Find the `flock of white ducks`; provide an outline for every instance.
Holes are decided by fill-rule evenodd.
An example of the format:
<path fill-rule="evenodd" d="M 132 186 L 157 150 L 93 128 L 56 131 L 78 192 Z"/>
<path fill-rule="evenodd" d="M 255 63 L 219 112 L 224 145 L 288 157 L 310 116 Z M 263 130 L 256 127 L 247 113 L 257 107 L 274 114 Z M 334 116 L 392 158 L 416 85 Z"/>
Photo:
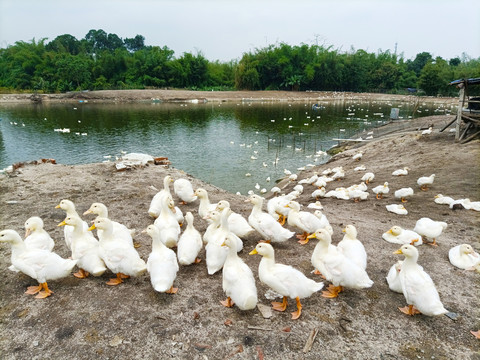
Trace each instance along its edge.
<path fill-rule="evenodd" d="M 283 226 L 286 220 L 289 227 L 299 231 L 299 242 L 305 244 L 311 239 L 318 240 L 310 260 L 315 271 L 332 284 L 321 295 L 328 298 L 336 297 L 345 288 L 359 290 L 371 287 L 373 283 L 367 273 L 367 254 L 354 226 L 349 224 L 344 228 L 345 236 L 335 247 L 332 243 L 333 230 L 318 199 L 326 197 L 358 201 L 365 200 L 368 195 L 368 185 L 376 176 L 370 172 L 361 178 L 362 183 L 326 192 L 327 184 L 345 178 L 345 170 L 340 167 L 313 174 L 310 178 L 300 180 L 291 193 L 271 198 L 267 203 L 268 212 L 263 211 L 264 198 L 252 194 L 248 200 L 253 208 L 247 219 L 231 210 L 227 200 L 211 203 L 205 189 L 194 189 L 188 180 L 165 177 L 162 189 L 153 197 L 148 212 L 156 220 L 143 231 L 152 238 L 152 250 L 146 262 L 138 255 L 132 237 L 134 231 L 108 218 L 108 210 L 104 204 L 94 203 L 83 215 L 93 214 L 97 216 L 91 227 L 77 214 L 74 203 L 64 198 L 57 207 L 65 211 L 67 218 L 57 226 L 63 226 L 66 246 L 71 252 L 71 259 L 64 259 L 52 252 L 54 241 L 43 228 L 43 221 L 35 216 L 25 222 L 26 236 L 24 241 L 15 230 L 0 231 L 0 241 L 10 243 L 12 247 L 12 265 L 9 270 L 20 271 L 37 280 L 39 285 L 27 288 L 27 294 L 37 294 L 38 299 L 52 295 L 46 281 L 66 277 L 77 265 L 76 277 L 100 276 L 108 269 L 116 276 L 106 283 L 112 286 L 118 285 L 131 276 L 140 276 L 148 271 L 154 291 L 173 294 L 177 292 L 174 284 L 179 267 L 199 263 L 199 253 L 205 244 L 207 272 L 211 275 L 222 270 L 222 286 L 227 298 L 222 304 L 228 307 L 235 305 L 242 310 L 249 310 L 256 307 L 258 300 L 255 279 L 251 270 L 237 254 L 244 248 L 242 239 L 257 231 L 263 239 L 250 253 L 262 255 L 258 271 L 259 280 L 283 297 L 283 302 L 272 302 L 273 310 L 286 311 L 288 298 L 296 300 L 297 310 L 292 313 L 292 319 L 300 318 L 302 309 L 300 299 L 310 296 L 323 288 L 323 283 L 312 280 L 296 269 L 276 262 L 273 245 L 291 239 L 296 233 Z M 431 279 L 417 263 L 419 251 L 415 248 L 426 241 L 433 245 L 448 225 L 444 222 L 421 217 L 412 231 L 396 225 L 382 235 L 383 240 L 403 246 L 394 253 L 405 255 L 405 260 L 394 263 L 387 275 L 387 281 L 392 291 L 403 292 L 408 306 L 400 309 L 407 314 L 439 315 L 446 312 Z M 449 255 L 450 262 L 460 269 L 471 269 L 479 266 L 480 258 L 470 245 L 462 244 L 451 249 Z M 172 182 L 175 194 L 185 205 L 199 200 L 198 216 L 210 223 L 203 235 L 194 227 L 194 216 L 191 211 L 185 214 L 175 205 L 170 189 Z M 306 206 L 311 211 L 303 211 L 296 199 L 308 185 L 315 188 L 311 195 L 316 201 Z M 389 193 L 388 182 L 371 189 L 378 200 Z M 395 190 L 395 197 L 405 201 L 407 197 L 414 195 L 412 187 Z M 428 190 L 436 176 L 432 176 L 418 178 L 417 184 L 423 190 Z M 456 201 L 439 194 L 434 200 L 438 203 L 451 205 Z M 462 207 L 476 210 L 476 203 L 463 198 Z M 393 171 L 394 176 L 407 175 L 409 168 Z M 352 156 L 355 161 L 361 161 L 364 152 Z M 186 220 L 187 224 L 182 234 L 180 225 Z M 98 240 L 93 236 L 92 229 L 97 229 Z M 355 171 L 366 171 L 365 167 L 357 167 Z M 297 181 L 289 174 L 289 183 Z M 402 204 L 390 204 L 401 210 Z"/>

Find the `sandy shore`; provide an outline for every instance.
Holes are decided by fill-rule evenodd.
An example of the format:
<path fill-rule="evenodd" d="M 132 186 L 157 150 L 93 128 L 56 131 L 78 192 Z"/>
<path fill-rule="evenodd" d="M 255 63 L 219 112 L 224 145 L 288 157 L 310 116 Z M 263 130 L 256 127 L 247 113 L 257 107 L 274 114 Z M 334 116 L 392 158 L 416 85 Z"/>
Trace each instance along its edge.
<path fill-rule="evenodd" d="M 479 213 L 471 210 L 453 210 L 433 202 L 435 194 L 480 201 L 480 148 L 478 140 L 462 145 L 454 142 L 453 133 L 439 131 L 453 117 L 435 116 L 390 124 L 376 129 L 372 142 L 344 144 L 343 151 L 326 163 L 298 176 L 302 179 L 330 167 L 343 166 L 346 172 L 345 179 L 328 185 L 328 189 L 359 183 L 363 174 L 352 170 L 362 164 L 376 175 L 370 188 L 388 181 L 391 191 L 383 200 L 376 200 L 371 191 L 368 200 L 359 202 L 321 198 L 325 214 L 334 229 L 333 242 L 337 243 L 343 236 L 341 230 L 348 224 L 354 224 L 369 256 L 367 270 L 375 285 L 365 290 L 347 290 L 335 299 L 326 299 L 316 294 L 302 301 L 304 308 L 300 319 L 292 322 L 289 312 L 296 309 L 292 300 L 286 313 L 274 312 L 271 318 L 265 319 L 258 309 L 244 312 L 235 307 L 226 309 L 218 302 L 223 299 L 221 272 L 209 277 L 206 271 L 204 249 L 200 252 L 201 264 L 180 268 L 175 284 L 180 289 L 176 295 L 159 294 L 152 289 L 148 276 L 130 279 L 116 288 L 104 284 L 113 275 L 107 272 L 99 278 L 77 279 L 72 276 L 49 283 L 55 294 L 48 299 L 40 300 L 24 294 L 26 287 L 36 283 L 31 278 L 9 271 L 10 246 L 1 245 L 0 267 L 4 275 L 0 286 L 1 322 L 0 354 L 3 359 L 34 358 L 119 359 L 170 358 L 187 359 L 317 359 L 321 358 L 376 359 L 478 359 L 478 342 L 469 331 L 480 329 L 479 297 L 480 285 L 478 273 L 456 269 L 448 261 L 448 249 L 462 243 L 470 243 L 479 251 Z M 0 175 L 0 229 L 12 228 L 23 234 L 23 223 L 30 215 L 44 218 L 46 229 L 56 241 L 55 251 L 66 258 L 70 255 L 63 240 L 63 230 L 56 225 L 64 219 L 64 212 L 54 208 L 63 198 L 73 200 L 80 215 L 94 202 L 102 202 L 108 206 L 111 218 L 137 230 L 135 241 L 140 244 L 139 253 L 146 261 L 151 249 L 151 240 L 140 232 L 154 221 L 147 214 L 149 204 L 166 174 L 191 180 L 195 188 L 202 187 L 208 191 L 211 201 L 228 200 L 235 211 L 248 218 L 251 208 L 243 196 L 237 196 L 195 179 L 172 166 L 168 169 L 152 165 L 118 173 L 112 164 L 95 164 L 74 166 L 43 164 L 23 166 L 10 175 Z M 445 307 L 456 315 L 456 321 L 448 317 L 406 316 L 396 308 L 406 305 L 403 295 L 390 291 L 384 279 L 390 266 L 403 257 L 391 254 L 399 247 L 384 241 L 380 235 L 396 224 L 412 230 L 418 219 L 425 216 L 447 222 L 448 227 L 438 240 L 439 247 L 419 246 L 420 263 L 433 279 Z M 302 246 L 293 239 L 275 246 L 277 261 L 294 266 L 317 281 L 310 260 L 315 241 Z M 256 233 L 244 239 L 244 250 L 239 254 L 252 269 L 256 278 L 260 304 L 269 306 L 270 300 L 265 297 L 268 288 L 258 280 L 259 256 L 248 256 L 249 252 L 262 237 Z M 397 203 L 392 192 L 402 187 L 413 187 L 416 193 L 406 205 L 408 215 L 396 215 L 386 211 L 385 204 Z M 181 207 L 183 212 L 190 211 L 194 214 L 196 227 L 202 234 L 208 224 L 198 216 L 198 202 Z M 416 178 L 436 173 L 435 182 L 427 192 L 420 191 Z M 306 207 L 311 201 L 312 186 L 305 186 L 303 194 L 296 200 Z M 312 330 L 318 331 L 310 352 L 302 352 Z M 406 166 L 411 169 L 407 177 L 392 177 L 392 171 Z M 296 184 L 286 180 L 280 184 L 285 193 L 291 191 Z M 434 133 L 423 137 L 419 129 L 432 124 Z M 360 163 L 351 159 L 360 149 L 365 153 Z"/>
<path fill-rule="evenodd" d="M 153 101 L 168 102 L 202 101 L 215 102 L 242 101 L 297 101 L 318 102 L 336 100 L 356 100 L 363 101 L 367 100 L 390 101 L 412 101 L 448 103 L 458 104 L 458 99 L 450 98 L 426 97 L 417 97 L 410 95 L 380 94 L 374 93 L 329 92 L 311 91 L 302 92 L 280 91 L 200 91 L 178 90 L 103 90 L 99 91 L 93 91 L 73 92 L 57 94 L 0 94 L 0 103 L 7 103 L 39 101 L 46 103 L 51 102 L 76 102 L 80 101 L 97 102 L 149 102 Z"/>

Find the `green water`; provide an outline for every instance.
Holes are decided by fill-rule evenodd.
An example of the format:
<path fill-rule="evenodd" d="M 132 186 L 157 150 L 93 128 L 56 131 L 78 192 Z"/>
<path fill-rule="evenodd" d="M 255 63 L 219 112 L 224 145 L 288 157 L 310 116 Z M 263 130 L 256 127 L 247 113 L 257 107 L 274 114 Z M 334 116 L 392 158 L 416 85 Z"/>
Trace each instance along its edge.
<path fill-rule="evenodd" d="M 392 107 L 400 107 L 400 116 L 407 118 L 413 114 L 413 104 L 398 104 L 386 102 L 361 103 L 357 101 L 347 102 L 322 103 L 326 107 L 320 110 L 312 110 L 312 103 L 261 103 L 257 102 L 189 104 L 165 104 L 159 103 L 137 104 L 44 104 L 0 105 L 0 170 L 16 162 L 52 158 L 63 164 L 80 164 L 107 161 L 113 161 L 123 153 L 136 152 L 168 157 L 174 167 L 185 171 L 200 179 L 232 192 L 246 194 L 248 190 L 260 191 L 254 188 L 256 184 L 268 190 L 275 185 L 275 180 L 284 176 L 284 168 L 296 173 L 298 168 L 325 162 L 329 158 L 316 152 L 326 150 L 337 143 L 334 138 L 347 138 L 359 133 L 365 138 L 372 129 L 387 121 Z M 416 112 L 416 116 L 433 115 L 434 107 L 422 106 Z M 63 133 L 57 129 L 70 129 Z"/>

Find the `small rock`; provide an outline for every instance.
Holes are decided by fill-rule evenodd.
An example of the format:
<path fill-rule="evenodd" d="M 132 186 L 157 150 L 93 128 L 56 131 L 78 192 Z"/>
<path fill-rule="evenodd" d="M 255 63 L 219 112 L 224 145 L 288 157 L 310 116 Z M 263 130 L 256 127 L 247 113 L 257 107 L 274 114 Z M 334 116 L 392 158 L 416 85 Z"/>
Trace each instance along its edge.
<path fill-rule="evenodd" d="M 114 337 L 109 343 L 110 346 L 112 347 L 116 347 L 120 345 L 121 343 L 122 345 L 123 339 L 118 336 L 114 336 Z"/>
<path fill-rule="evenodd" d="M 272 317 L 273 316 L 272 311 L 270 306 L 268 306 L 261 304 L 257 304 L 257 307 L 261 314 L 262 314 L 263 318 L 268 319 Z"/>

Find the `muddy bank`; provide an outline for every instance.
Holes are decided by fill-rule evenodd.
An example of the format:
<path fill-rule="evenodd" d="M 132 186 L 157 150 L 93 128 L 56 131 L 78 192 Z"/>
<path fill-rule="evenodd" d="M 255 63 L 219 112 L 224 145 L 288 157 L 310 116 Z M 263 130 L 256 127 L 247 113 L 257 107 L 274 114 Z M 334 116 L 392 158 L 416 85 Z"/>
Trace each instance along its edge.
<path fill-rule="evenodd" d="M 355 225 L 368 254 L 367 272 L 375 284 L 367 290 L 347 290 L 335 299 L 326 299 L 316 294 L 302 301 L 304 308 L 300 319 L 292 321 L 289 313 L 296 308 L 291 300 L 286 313 L 274 312 L 271 318 L 265 319 L 258 309 L 243 312 L 236 308 L 225 308 L 219 302 L 225 298 L 222 289 L 221 272 L 209 277 L 206 270 L 204 249 L 200 252 L 201 264 L 180 268 L 175 284 L 180 289 L 176 295 L 158 294 L 152 288 L 148 276 L 130 279 L 115 288 L 104 284 L 113 275 L 108 272 L 98 278 L 78 279 L 72 276 L 49 283 L 54 295 L 42 301 L 24 294 L 26 287 L 36 283 L 26 276 L 9 271 L 11 249 L 3 244 L 0 248 L 0 267 L 3 277 L 0 287 L 0 354 L 3 359 L 33 358 L 124 359 L 164 358 L 193 359 L 299 359 L 338 358 L 361 359 L 479 359 L 478 342 L 469 332 L 480 328 L 479 298 L 480 285 L 478 273 L 456 269 L 448 262 L 448 249 L 462 243 L 470 243 L 479 251 L 479 213 L 471 210 L 453 210 L 433 202 L 435 194 L 480 201 L 480 148 L 478 140 L 463 145 L 455 143 L 452 132 L 438 132 L 452 117 L 438 116 L 394 123 L 375 130 L 374 139 L 367 143 L 343 143 L 343 150 L 328 163 L 298 175 L 299 180 L 330 167 L 343 166 L 347 175 L 344 179 L 328 185 L 327 189 L 358 184 L 363 174 L 352 170 L 362 164 L 376 175 L 370 188 L 388 181 L 391 192 L 379 201 L 370 193 L 368 200 L 357 203 L 330 198 L 321 200 L 326 215 L 334 229 L 333 242 L 337 243 L 343 238 L 342 229 L 348 224 Z M 202 187 L 208 191 L 211 201 L 228 200 L 236 212 L 248 218 L 251 208 L 245 199 L 195 179 L 174 167 L 151 166 L 118 172 L 112 164 L 95 164 L 72 166 L 48 164 L 23 166 L 10 175 L 0 175 L 0 229 L 11 228 L 23 234 L 23 224 L 29 216 L 39 216 L 45 221 L 45 228 L 56 241 L 55 251 L 64 258 L 69 256 L 63 237 L 63 229 L 56 226 L 64 219 L 64 212 L 54 207 L 63 199 L 72 199 L 81 215 L 95 201 L 108 205 L 110 218 L 137 230 L 134 240 L 140 244 L 139 253 L 145 261 L 151 249 L 151 240 L 140 232 L 153 222 L 147 212 L 151 200 L 166 174 L 189 179 L 195 188 Z M 382 241 L 381 234 L 396 224 L 412 230 L 417 219 L 425 216 L 447 222 L 448 227 L 438 240 L 439 247 L 419 246 L 419 262 L 435 282 L 444 306 L 458 316 L 456 321 L 447 317 L 405 316 L 397 308 L 406 305 L 403 295 L 390 291 L 384 279 L 390 266 L 402 257 L 392 254 L 399 246 Z M 316 242 L 302 246 L 293 239 L 275 246 L 277 261 L 295 266 L 310 278 L 320 281 L 313 273 L 310 258 Z M 258 281 L 259 256 L 248 256 L 249 252 L 261 238 L 257 233 L 245 239 L 241 256 L 253 270 L 257 283 L 259 303 L 268 306 L 267 287 Z M 406 205 L 409 214 L 402 216 L 386 212 L 385 205 L 396 202 L 392 191 L 403 187 L 413 187 L 416 193 Z M 196 227 L 202 234 L 208 224 L 198 216 L 198 202 L 180 207 L 194 214 Z M 436 173 L 435 182 L 427 192 L 420 191 L 416 178 Z M 312 200 L 313 186 L 306 185 L 298 201 L 306 207 Z M 303 349 L 312 330 L 319 330 L 310 351 L 304 353 Z M 411 169 L 407 177 L 392 177 L 392 171 L 406 166 Z M 433 124 L 434 133 L 423 137 L 418 129 Z M 291 191 L 296 183 L 285 181 L 280 184 L 285 193 Z M 361 148 L 364 154 L 360 163 L 351 158 Z"/>

